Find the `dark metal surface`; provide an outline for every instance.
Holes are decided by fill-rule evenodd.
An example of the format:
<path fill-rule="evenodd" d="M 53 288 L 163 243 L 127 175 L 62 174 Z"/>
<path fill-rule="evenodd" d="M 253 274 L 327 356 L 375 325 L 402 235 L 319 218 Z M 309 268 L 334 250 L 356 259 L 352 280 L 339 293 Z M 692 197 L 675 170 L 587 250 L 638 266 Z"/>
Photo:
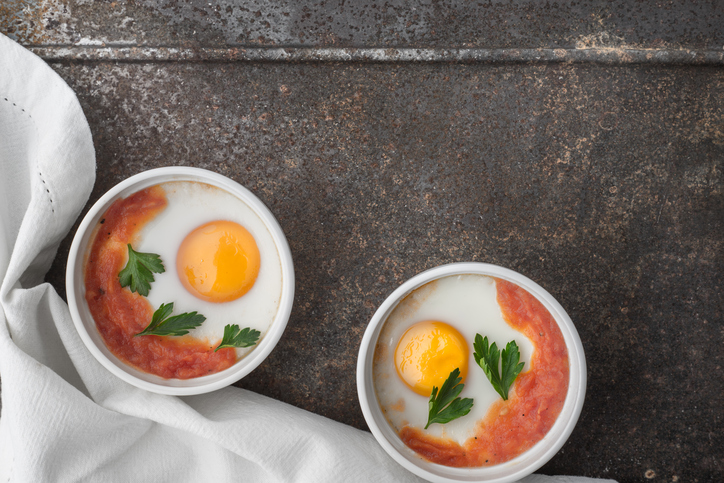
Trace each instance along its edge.
<path fill-rule="evenodd" d="M 432 2 L 412 8 L 403 3 L 227 2 L 46 2 L 21 15 L 23 1 L 9 1 L 16 9 L 0 26 L 45 57 L 77 93 L 89 121 L 97 150 L 98 178 L 90 203 L 124 178 L 152 167 L 181 164 L 211 169 L 235 179 L 258 195 L 278 218 L 291 244 L 297 277 L 295 304 L 287 331 L 268 359 L 238 385 L 360 428 L 366 428 L 356 397 L 355 363 L 361 335 L 377 306 L 402 282 L 421 271 L 443 263 L 474 260 L 498 264 L 522 272 L 553 294 L 570 314 L 582 338 L 589 367 L 588 393 L 581 418 L 568 443 L 540 472 L 614 478 L 621 482 L 720 481 L 724 472 L 724 373 L 722 369 L 722 275 L 724 267 L 724 70 L 720 67 L 724 28 L 720 3 L 667 3 L 657 7 L 596 2 Z M 64 294 L 63 270 L 72 232 L 63 244 L 47 279 Z M 497 58 L 444 59 L 466 47 L 500 54 Z M 109 48 L 71 44 L 130 43 Z M 687 62 L 687 52 L 709 62 Z M 253 46 L 285 47 L 277 52 Z"/>
<path fill-rule="evenodd" d="M 591 49 L 488 49 L 484 48 L 448 49 L 386 48 L 283 48 L 250 47 L 216 48 L 197 47 L 191 48 L 169 47 L 123 47 L 47 46 L 31 48 L 33 52 L 49 62 L 107 61 L 130 62 L 349 62 L 382 63 L 412 62 L 425 63 L 486 63 L 493 64 L 526 63 L 530 64 L 573 63 L 591 63 L 609 65 L 659 64 L 664 65 L 724 65 L 724 51 L 668 50 L 595 48 Z"/>
<path fill-rule="evenodd" d="M 532 1 L 524 0 L 449 0 L 409 2 L 398 0 L 253 0 L 242 2 L 235 0 L 134 0 L 3 0 L 0 15 L 3 31 L 25 43 L 44 44 L 231 46 L 427 47 L 438 49 L 448 47 L 521 48 L 561 48 L 622 47 L 676 50 L 682 48 L 719 51 L 724 44 L 724 5 L 716 1 L 667 0 L 656 2 L 643 2 L 591 0 Z"/>

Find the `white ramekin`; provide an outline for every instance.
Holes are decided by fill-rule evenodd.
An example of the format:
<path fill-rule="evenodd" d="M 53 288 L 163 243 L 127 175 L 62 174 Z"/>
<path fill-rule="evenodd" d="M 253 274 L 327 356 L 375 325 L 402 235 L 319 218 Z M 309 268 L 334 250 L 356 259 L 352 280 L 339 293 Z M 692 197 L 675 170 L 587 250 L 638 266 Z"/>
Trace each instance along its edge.
<path fill-rule="evenodd" d="M 293 262 L 290 249 L 282 229 L 268 208 L 252 193 L 241 185 L 222 175 L 202 169 L 187 167 L 164 167 L 143 172 L 124 180 L 106 193 L 94 204 L 82 221 L 75 235 L 70 249 L 66 271 L 66 283 L 67 299 L 73 321 L 81 338 L 89 350 L 102 365 L 117 377 L 137 387 L 160 394 L 177 395 L 193 395 L 213 391 L 232 384 L 248 374 L 264 360 L 276 345 L 285 329 L 292 309 L 295 288 Z M 168 181 L 196 181 L 206 183 L 224 190 L 245 202 L 262 220 L 271 234 L 280 257 L 282 272 L 282 289 L 280 303 L 276 316 L 267 333 L 254 350 L 229 368 L 216 374 L 186 380 L 166 379 L 140 371 L 126 364 L 110 352 L 102 340 L 85 300 L 84 274 L 85 255 L 92 236 L 93 229 L 112 202 L 145 188 Z"/>
<path fill-rule="evenodd" d="M 357 366 L 357 384 L 359 400 L 366 421 L 373 435 L 384 449 L 394 460 L 413 473 L 432 482 L 446 483 L 451 482 L 473 482 L 504 483 L 516 481 L 532 473 L 552 458 L 563 445 L 573 430 L 581 412 L 585 395 L 587 375 L 583 346 L 573 323 L 563 308 L 548 292 L 528 278 L 514 271 L 491 264 L 470 262 L 442 265 L 421 273 L 404 283 L 387 298 L 373 316 L 362 339 Z M 481 274 L 513 282 L 535 296 L 551 313 L 561 329 L 568 351 L 570 370 L 569 388 L 561 413 L 547 435 L 529 450 L 510 461 L 490 467 L 472 468 L 456 468 L 444 466 L 426 461 L 405 445 L 387 421 L 378 403 L 372 380 L 372 369 L 374 353 L 380 331 L 387 318 L 400 301 L 413 291 L 425 284 L 439 278 L 461 274 Z"/>

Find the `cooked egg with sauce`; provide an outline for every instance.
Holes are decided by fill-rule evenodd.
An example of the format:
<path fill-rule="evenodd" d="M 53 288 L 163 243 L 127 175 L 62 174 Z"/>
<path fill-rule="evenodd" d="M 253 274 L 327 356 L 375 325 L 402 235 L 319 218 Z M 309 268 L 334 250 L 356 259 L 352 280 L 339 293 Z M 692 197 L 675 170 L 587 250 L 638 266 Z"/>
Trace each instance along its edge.
<path fill-rule="evenodd" d="M 160 184 L 168 201 L 167 207 L 162 211 L 141 230 L 133 244 L 135 251 L 159 254 L 166 272 L 155 275 L 147 299 L 155 309 L 168 302 L 174 302 L 174 314 L 196 311 L 206 317 L 205 322 L 188 333 L 193 337 L 215 344 L 220 341 L 226 324 L 235 324 L 242 328 L 248 327 L 260 331 L 262 339 L 274 320 L 280 304 L 282 285 L 281 261 L 271 234 L 256 213 L 244 202 L 226 191 L 204 183 L 179 181 Z M 251 348 L 236 348 L 238 358 L 251 351 Z"/>
<path fill-rule="evenodd" d="M 474 404 L 469 414 L 445 424 L 433 424 L 424 432 L 433 436 L 449 439 L 461 444 L 474 435 L 477 423 L 484 417 L 492 403 L 501 398 L 473 359 L 473 342 L 476 334 L 481 334 L 502 348 L 511 340 L 515 340 L 520 350 L 521 362 L 525 362 L 524 372 L 529 369 L 534 347 L 529 339 L 506 323 L 496 299 L 495 279 L 487 276 L 470 274 L 445 277 L 426 284 L 411 293 L 396 306 L 387 319 L 381 330 L 375 350 L 373 369 L 373 380 L 378 401 L 389 423 L 398 432 L 405 426 L 423 429 L 427 423 L 429 408 L 428 404 L 433 385 L 440 388 L 453 369 L 459 368 L 464 386 L 460 398 L 474 398 Z"/>

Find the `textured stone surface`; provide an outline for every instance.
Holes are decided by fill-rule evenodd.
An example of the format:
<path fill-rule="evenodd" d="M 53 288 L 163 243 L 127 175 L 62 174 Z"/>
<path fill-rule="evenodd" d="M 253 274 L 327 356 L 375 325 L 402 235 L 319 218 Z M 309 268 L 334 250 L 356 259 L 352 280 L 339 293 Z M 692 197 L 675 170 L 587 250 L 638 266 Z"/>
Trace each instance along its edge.
<path fill-rule="evenodd" d="M 553 294 L 570 314 L 582 338 L 588 362 L 588 391 L 581 418 L 568 443 L 540 472 L 614 478 L 621 482 L 711 482 L 724 476 L 724 402 L 722 286 L 724 267 L 724 69 L 720 68 L 724 38 L 724 8 L 720 2 L 665 1 L 654 4 L 598 1 L 401 2 L 391 1 L 169 1 L 7 0 L 0 3 L 0 31 L 43 54 L 77 93 L 89 121 L 97 151 L 98 178 L 89 204 L 126 177 L 162 165 L 192 165 L 223 173 L 254 191 L 276 215 L 291 244 L 297 277 L 295 303 L 288 329 L 268 359 L 238 385 L 365 430 L 356 395 L 355 366 L 360 339 L 375 309 L 398 285 L 417 273 L 443 263 L 472 260 L 498 264 L 522 272 Z M 427 48 L 444 60 L 446 48 L 474 48 L 497 63 L 472 63 L 251 62 L 247 59 L 325 59 L 325 48 Z M 72 232 L 62 246 L 47 279 L 64 295 L 64 268 Z M 389 52 L 387 60 L 425 60 L 415 54 Z M 694 65 L 690 56 L 720 67 Z M 348 52 L 337 50 L 330 58 L 344 60 Z M 284 47 L 284 58 L 264 47 Z M 656 63 L 639 65 L 649 53 Z"/>
<path fill-rule="evenodd" d="M 647 470 L 655 472 L 654 481 L 710 481 L 722 473 L 723 395 L 721 302 L 724 133 L 722 127 L 724 72 L 720 69 L 680 68 L 610 68 L 588 66 L 320 65 L 169 64 L 159 65 L 52 65 L 77 92 L 90 122 L 98 155 L 98 179 L 91 202 L 120 180 L 148 168 L 177 164 L 207 168 L 229 176 L 255 192 L 277 216 L 290 242 L 297 274 L 295 306 L 286 333 L 268 359 L 238 385 L 361 428 L 366 428 L 356 397 L 355 362 L 362 334 L 377 305 L 406 278 L 442 263 L 473 260 L 498 264 L 528 275 L 554 295 L 571 315 L 583 340 L 589 367 L 588 393 L 581 418 L 567 445 L 542 471 L 642 481 Z M 67 239 L 48 278 L 62 292 Z"/>

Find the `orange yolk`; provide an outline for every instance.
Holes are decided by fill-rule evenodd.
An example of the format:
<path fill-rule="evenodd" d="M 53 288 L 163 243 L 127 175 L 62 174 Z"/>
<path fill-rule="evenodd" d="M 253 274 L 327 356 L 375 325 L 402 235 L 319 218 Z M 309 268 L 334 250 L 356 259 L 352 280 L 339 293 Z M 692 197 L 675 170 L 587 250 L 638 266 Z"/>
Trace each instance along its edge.
<path fill-rule="evenodd" d="M 195 229 L 183 240 L 177 254 L 177 269 L 181 282 L 190 293 L 203 300 L 217 303 L 235 300 L 249 291 L 254 284 L 258 274 L 260 265 L 260 257 L 257 245 L 252 235 L 241 225 L 228 221 L 215 221 L 203 225 Z"/>
<path fill-rule="evenodd" d="M 464 383 L 468 368 L 468 346 L 461 334 L 453 327 L 445 323 L 437 321 L 424 321 L 413 325 L 402 336 L 395 350 L 395 365 L 399 376 L 412 390 L 421 395 L 427 397 L 431 395 L 433 386 L 440 388 L 455 368 L 459 368 L 461 378 Z"/>

